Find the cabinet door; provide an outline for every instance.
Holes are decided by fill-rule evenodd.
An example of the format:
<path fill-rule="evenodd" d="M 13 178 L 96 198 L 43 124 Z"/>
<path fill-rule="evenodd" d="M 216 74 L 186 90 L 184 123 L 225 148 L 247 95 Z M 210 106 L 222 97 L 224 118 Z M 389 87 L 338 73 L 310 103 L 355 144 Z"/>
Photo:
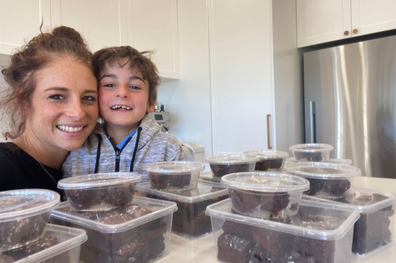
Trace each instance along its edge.
<path fill-rule="evenodd" d="M 0 0 L 0 7 L 1 13 L 0 20 L 0 53 L 5 54 L 10 54 L 23 45 L 33 37 L 38 34 L 42 19 L 44 24 L 43 30 L 49 29 L 48 28 L 50 14 L 49 7 L 49 0 L 33 0 L 29 1 L 21 0 Z"/>
<path fill-rule="evenodd" d="M 297 18 L 298 40 L 298 47 L 302 47 L 351 37 L 351 13 L 350 0 L 297 0 Z"/>
<path fill-rule="evenodd" d="M 105 47 L 114 46 L 118 46 L 126 43 L 126 34 L 122 34 L 125 30 L 125 20 L 121 19 L 121 15 L 125 13 L 126 0 L 116 0 L 112 1 L 106 0 L 51 0 L 51 26 L 63 25 L 71 27 L 79 31 L 87 41 L 91 50 L 93 52 Z"/>
<path fill-rule="evenodd" d="M 396 28 L 396 0 L 351 0 L 352 18 L 352 29 L 357 31 L 354 31 L 353 36 L 357 36 L 362 35 L 394 29 Z"/>
<path fill-rule="evenodd" d="M 128 4 L 126 17 L 128 26 L 127 33 L 128 44 L 141 51 L 148 50 L 152 50 L 156 52 L 152 57 L 157 66 L 161 76 L 166 78 L 179 79 L 179 62 L 178 39 L 177 6 L 177 0 L 133 0 L 131 5 Z"/>
<path fill-rule="evenodd" d="M 209 6 L 210 56 L 211 64 L 212 113 L 213 145 L 213 155 L 259 149 L 267 149 L 267 114 L 273 114 L 273 69 L 272 34 L 272 0 L 210 0 Z M 274 124 L 274 119 L 270 119 L 271 135 L 275 135 Z M 275 141 L 273 137 L 270 141 Z"/>

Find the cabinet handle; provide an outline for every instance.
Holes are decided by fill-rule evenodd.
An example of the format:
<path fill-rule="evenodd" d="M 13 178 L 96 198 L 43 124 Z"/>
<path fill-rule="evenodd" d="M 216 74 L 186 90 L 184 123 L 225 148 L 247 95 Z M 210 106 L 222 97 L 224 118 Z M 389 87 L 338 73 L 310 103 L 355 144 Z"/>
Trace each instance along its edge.
<path fill-rule="evenodd" d="M 353 33 L 355 34 L 358 33 L 358 29 L 354 28 L 356 29 L 353 29 Z"/>
<path fill-rule="evenodd" d="M 268 149 L 272 149 L 271 145 L 270 144 L 270 116 L 272 115 L 268 114 L 267 115 L 267 143 Z"/>
<path fill-rule="evenodd" d="M 314 101 L 310 101 L 309 106 L 310 104 L 310 131 L 311 143 L 316 143 L 316 114 L 315 103 Z"/>
<path fill-rule="evenodd" d="M 349 31 L 347 30 L 345 31 L 344 32 L 345 37 L 346 36 L 349 35 Z"/>

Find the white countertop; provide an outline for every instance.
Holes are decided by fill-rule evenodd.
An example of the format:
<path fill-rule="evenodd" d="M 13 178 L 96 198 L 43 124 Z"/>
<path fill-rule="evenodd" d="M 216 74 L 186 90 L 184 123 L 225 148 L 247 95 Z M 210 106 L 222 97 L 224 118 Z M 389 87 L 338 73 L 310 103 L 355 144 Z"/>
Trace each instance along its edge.
<path fill-rule="evenodd" d="M 172 233 L 169 255 L 157 262 L 162 263 L 212 263 L 221 262 L 217 260 L 217 247 L 214 239 L 212 235 L 209 235 L 193 241 L 188 240 L 173 234 Z M 373 254 L 363 257 L 358 257 L 353 255 L 351 262 L 362 263 L 385 263 L 396 262 L 396 242 L 393 243 L 372 253 Z M 390 179 L 367 177 L 358 177 L 353 182 L 353 187 L 366 188 L 396 192 L 396 179 Z M 396 224 L 395 229 L 394 233 L 396 233 Z"/>

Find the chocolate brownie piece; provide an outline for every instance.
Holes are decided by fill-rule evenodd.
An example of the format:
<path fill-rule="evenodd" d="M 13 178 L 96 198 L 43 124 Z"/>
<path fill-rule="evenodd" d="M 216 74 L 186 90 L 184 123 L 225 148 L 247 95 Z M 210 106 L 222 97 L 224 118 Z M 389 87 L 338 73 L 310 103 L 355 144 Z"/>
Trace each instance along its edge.
<path fill-rule="evenodd" d="M 35 242 L 26 246 L 16 249 L 7 251 L 0 253 L 0 263 L 10 263 L 24 258 L 35 253 L 42 251 L 59 243 L 56 237 L 49 236 L 45 237 L 39 239 Z M 47 260 L 43 261 L 43 263 L 70 263 L 70 258 L 68 252 L 66 252 L 55 256 Z"/>
<path fill-rule="evenodd" d="M 256 195 L 249 192 L 238 190 L 232 189 L 230 192 L 230 196 L 233 207 L 237 212 L 246 213 L 248 213 L 254 210 L 260 203 L 260 195 L 258 194 Z"/>
<path fill-rule="evenodd" d="M 257 244 L 253 247 L 250 257 L 249 262 L 250 263 L 261 263 L 265 262 L 272 263 L 283 263 L 290 262 L 289 260 L 288 262 L 289 256 L 288 252 L 282 255 L 273 255 L 271 252 Z"/>
<path fill-rule="evenodd" d="M 217 243 L 218 247 L 218 251 L 217 258 L 220 260 L 230 263 L 240 263 L 247 262 L 250 257 L 251 252 L 254 244 L 251 240 L 240 236 L 229 233 L 224 233 L 219 236 Z"/>
<path fill-rule="evenodd" d="M 155 189 L 161 190 L 171 188 L 169 187 L 182 188 L 189 185 L 190 185 L 191 179 L 191 173 L 179 174 L 170 175 L 161 173 L 149 172 L 148 174 L 151 184 L 151 186 Z"/>
<path fill-rule="evenodd" d="M 225 175 L 227 174 L 241 172 L 245 172 L 249 171 L 250 165 L 251 164 L 230 164 L 232 165 L 226 164 L 210 164 L 210 168 L 213 174 L 213 177 L 216 178 L 220 178 Z"/>
<path fill-rule="evenodd" d="M 252 236 L 252 229 L 253 227 L 249 225 L 243 224 L 238 223 L 230 221 L 225 221 L 222 227 L 223 231 L 225 232 L 243 236 L 247 238 L 251 238 Z"/>
<path fill-rule="evenodd" d="M 304 193 L 313 196 L 318 196 L 322 198 L 329 198 L 333 199 L 342 198 L 344 193 L 350 189 L 351 185 L 351 184 L 349 180 L 329 180 L 321 179 L 307 178 L 310 183 L 310 189 Z"/>
<path fill-rule="evenodd" d="M 290 195 L 286 192 L 279 192 L 281 193 L 266 194 L 261 196 L 261 202 L 260 200 L 261 205 L 261 209 L 267 211 L 271 213 L 270 218 L 274 218 L 278 217 L 279 212 L 286 208 L 289 204 L 290 200 L 289 199 Z"/>
<path fill-rule="evenodd" d="M 121 207 L 125 207 L 131 204 L 133 200 L 135 189 L 136 184 L 125 183 L 123 184 L 104 188 L 82 189 L 73 189 L 65 191 L 71 208 L 76 211 L 89 211 L 93 212 L 98 211 L 106 211 L 117 208 Z"/>
<path fill-rule="evenodd" d="M 257 244 L 262 248 L 263 248 L 271 254 L 271 258 L 276 259 L 282 258 L 289 253 L 292 249 L 293 244 L 294 240 L 294 235 L 292 235 L 280 232 L 262 228 L 254 227 L 252 231 L 253 235 L 253 241 Z"/>
<path fill-rule="evenodd" d="M 43 233 L 45 227 L 49 220 L 50 212 L 45 213 L 30 217 L 1 223 L 0 232 L 0 246 L 5 245 L 12 248 L 15 247 L 15 248 L 35 241 L 41 237 Z M 38 201 L 29 204 L 18 207 L 15 211 L 19 211 L 39 206 L 45 203 L 44 201 Z"/>
<path fill-rule="evenodd" d="M 299 236 L 296 236 L 294 242 L 292 253 L 293 262 L 300 263 L 312 263 L 310 262 L 319 263 L 333 263 L 335 259 L 335 241 L 330 241 L 313 239 Z"/>
<path fill-rule="evenodd" d="M 280 169 L 283 163 L 283 158 L 277 158 L 275 159 L 260 159 L 257 163 L 256 161 L 255 170 L 261 171 L 265 171 L 269 169 Z"/>

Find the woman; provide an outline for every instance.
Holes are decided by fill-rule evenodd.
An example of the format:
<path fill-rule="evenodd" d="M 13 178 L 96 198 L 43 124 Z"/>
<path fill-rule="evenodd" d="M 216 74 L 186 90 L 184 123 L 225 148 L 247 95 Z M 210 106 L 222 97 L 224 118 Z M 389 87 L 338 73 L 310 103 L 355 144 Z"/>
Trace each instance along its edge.
<path fill-rule="evenodd" d="M 5 119 L 9 124 L 10 130 L 2 133 L 5 137 L 13 139 L 12 142 L 0 143 L 0 191 L 27 188 L 42 188 L 54 190 L 61 193 L 57 188 L 57 183 L 61 178 L 60 168 L 69 151 L 78 149 L 84 142 L 95 127 L 98 113 L 97 104 L 97 84 L 93 71 L 91 60 L 92 55 L 85 44 L 81 35 L 72 28 L 61 26 L 48 33 L 41 33 L 35 37 L 17 53 L 12 56 L 10 65 L 2 71 L 5 79 L 10 88 L 1 94 L 0 103 L 2 112 L 1 127 L 5 126 Z"/>

